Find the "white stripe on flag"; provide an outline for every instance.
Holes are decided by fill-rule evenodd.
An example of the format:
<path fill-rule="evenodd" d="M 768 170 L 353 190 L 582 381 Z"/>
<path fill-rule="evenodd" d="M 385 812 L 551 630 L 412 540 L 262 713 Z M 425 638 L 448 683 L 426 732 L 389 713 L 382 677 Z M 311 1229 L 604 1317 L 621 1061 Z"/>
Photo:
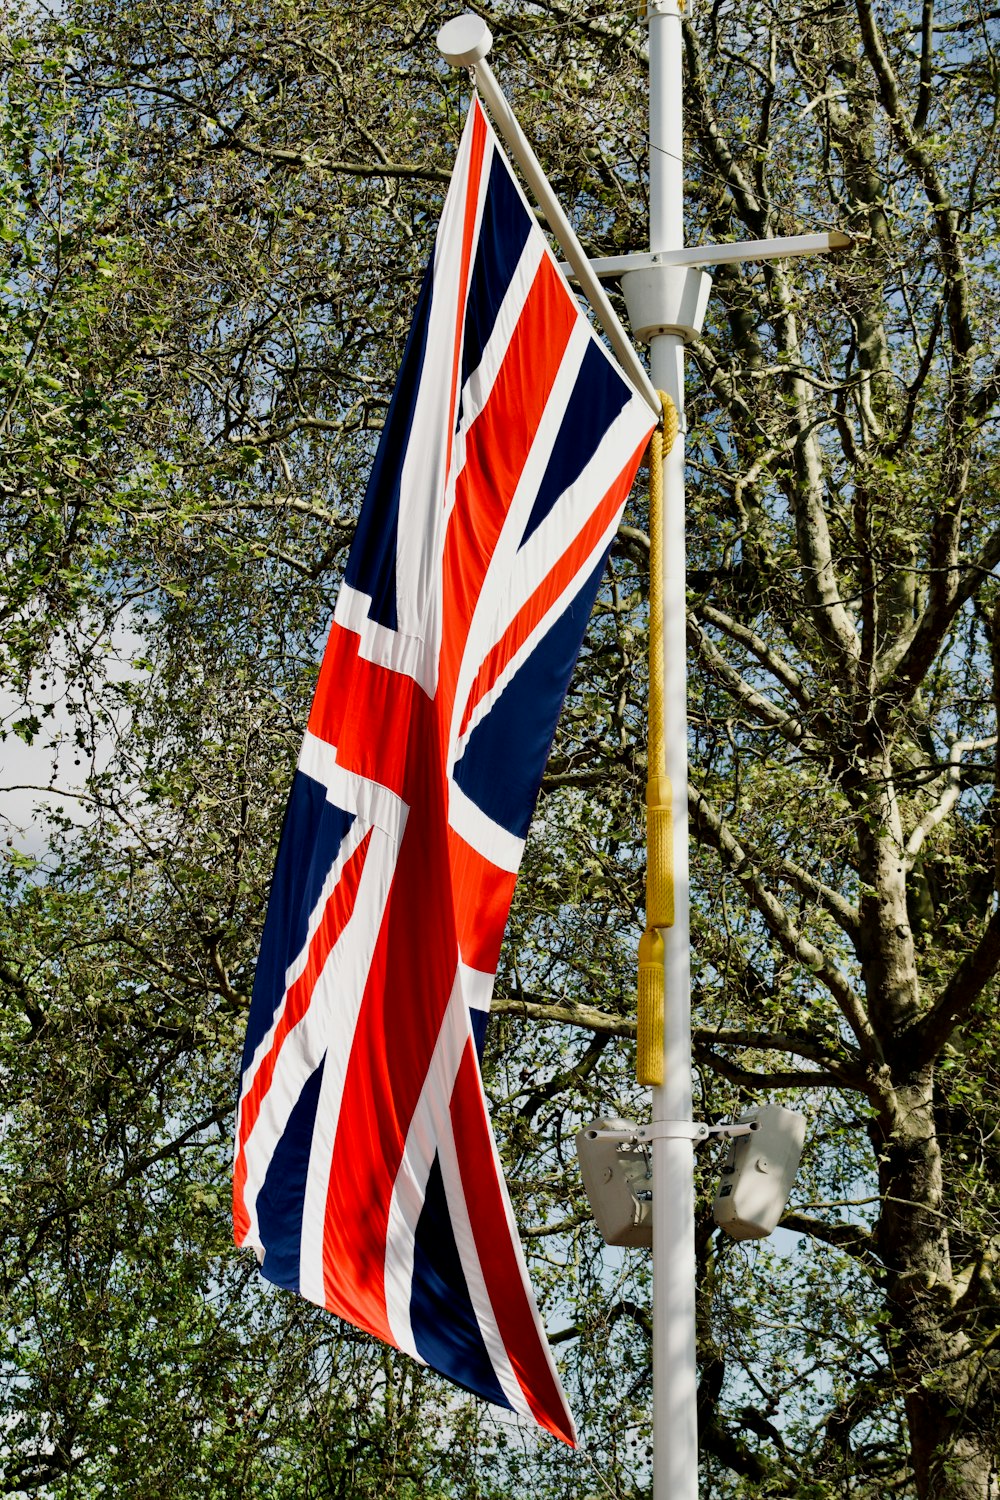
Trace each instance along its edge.
<path fill-rule="evenodd" d="M 450 1219 L 471 1302 L 484 1343 L 499 1384 L 512 1409 L 519 1415 L 533 1421 L 534 1416 L 509 1359 L 486 1286 L 465 1199 L 452 1125 L 450 1118 L 439 1139 L 438 1151 Z M 519 1238 L 511 1220 L 513 1245 L 520 1251 Z M 496 1152 L 492 1131 L 488 1129 L 494 1157 Z M 547 1348 L 544 1331 L 540 1330 L 542 1343 Z M 535 1312 L 536 1325 L 541 1329 L 540 1320 Z M 504 1176 L 498 1166 L 501 1184 Z M 530 1285 L 525 1275 L 524 1288 Z"/>
<path fill-rule="evenodd" d="M 566 490 L 516 554 L 509 581 L 508 607 L 512 615 L 522 606 L 565 551 L 567 540 L 578 537 L 590 517 L 621 474 L 646 432 L 645 406 L 634 397 L 618 414 L 580 475 Z M 582 584 L 588 574 L 581 568 L 577 576 L 578 584 Z"/>
<path fill-rule="evenodd" d="M 588 325 L 579 319 L 574 325 L 494 551 L 474 611 L 456 689 L 449 739 L 449 760 L 452 756 L 469 694 L 482 662 L 514 617 L 509 605 L 511 575 L 515 568 L 520 542 L 531 514 L 591 337 Z M 558 559 L 558 553 L 549 559 L 549 568 Z"/>
<path fill-rule="evenodd" d="M 324 1306 L 323 1246 L 327 1199 L 344 1088 L 356 1028 L 396 866 L 398 846 L 378 830 L 374 831 L 349 928 L 350 943 L 338 945 L 337 961 L 324 969 L 312 1001 L 329 1019 L 323 1077 L 317 1107 L 304 1197 L 300 1249 L 300 1292 L 309 1299 Z"/>
<path fill-rule="evenodd" d="M 410 433 L 400 477 L 396 571 L 398 629 L 431 643 L 439 637 L 437 619 L 441 606 L 439 579 L 445 531 L 449 458 L 458 398 L 467 288 L 462 281 L 466 203 L 470 195 L 475 203 L 475 231 L 466 276 L 471 278 L 493 152 L 493 134 L 487 131 L 484 157 L 478 179 L 470 176 L 475 110 L 470 112 L 453 178 L 466 190 L 448 194 L 435 243 L 433 286 L 423 364 Z M 428 619 L 428 605 L 435 614 Z"/>
<path fill-rule="evenodd" d="M 510 1231 L 510 1240 L 520 1271 L 523 1286 L 530 1293 L 526 1299 L 531 1312 L 540 1348 L 544 1355 L 556 1389 L 563 1397 L 565 1412 L 572 1426 L 572 1419 L 562 1391 L 562 1384 L 534 1295 L 531 1291 L 531 1282 L 507 1187 L 506 1180 L 492 1128 L 487 1131 L 495 1172 Z M 527 1404 L 523 1395 L 518 1387 L 522 1404 Z M 468 1271 L 463 1255 L 463 1266 L 468 1279 Z M 516 1405 L 515 1410 L 522 1411 L 522 1405 Z M 448 1180 L 446 1175 L 445 1184 L 447 1190 Z M 448 1139 L 453 1143 L 453 1135 Z M 529 1413 L 534 1421 L 534 1413 Z M 475 1262 L 478 1268 L 478 1257 Z M 501 1374 L 498 1367 L 497 1374 Z"/>
<path fill-rule="evenodd" d="M 485 859 L 503 870 L 516 874 L 519 868 L 524 848 L 524 840 L 508 831 L 493 820 L 477 806 L 454 780 L 449 769 L 448 790 L 449 803 L 448 814 L 449 826 L 471 847 Z"/>
<path fill-rule="evenodd" d="M 305 1084 L 325 1059 L 322 1087 L 311 1151 L 303 1226 L 303 1263 L 309 1210 L 309 1190 L 318 1143 L 329 1135 L 330 1159 L 342 1093 L 350 1040 L 357 1021 L 396 861 L 397 845 L 380 830 L 374 827 L 352 914 L 330 952 L 316 982 L 307 1011 L 287 1035 L 277 1057 L 271 1083 L 246 1146 L 247 1176 L 244 1203 L 252 1226 L 246 1243 L 259 1244 L 255 1204 L 272 1159 Z M 319 1268 L 322 1287 L 322 1210 L 319 1225 L 320 1251 Z M 325 1209 L 325 1181 L 321 1207 Z"/>
<path fill-rule="evenodd" d="M 385 786 L 346 770 L 337 763 L 335 747 L 306 730 L 298 764 L 302 772 L 325 787 L 330 803 L 348 812 L 355 812 L 361 823 L 379 828 L 398 845 L 402 838 L 408 814 L 408 806 L 404 800 Z"/>
<path fill-rule="evenodd" d="M 604 441 L 576 483 L 567 491 L 516 555 L 509 577 L 509 613 L 512 620 L 559 561 L 566 537 L 580 534 L 587 514 L 593 510 L 593 494 L 605 495 L 622 471 L 622 454 L 634 452 L 643 434 L 642 428 L 635 432 L 634 414 L 628 407 L 611 426 Z M 473 731 L 490 710 L 516 672 L 570 604 L 603 555 L 616 530 L 619 518 L 612 516 L 584 562 L 575 569 L 567 585 L 515 653 L 493 685 L 473 707 L 464 731 L 453 746 L 453 766 L 461 757 Z M 500 618 L 501 629 L 496 632 L 501 637 L 506 626 Z M 484 659 L 492 647 L 492 643 L 482 652 Z M 625 445 L 633 438 L 631 450 Z M 584 508 L 579 502 L 584 495 Z"/>
<path fill-rule="evenodd" d="M 455 485 L 465 465 L 467 436 L 476 419 L 486 406 L 516 330 L 545 252 L 545 243 L 541 232 L 532 226 L 496 316 L 495 322 L 476 368 L 471 372 L 462 390 L 462 417 L 453 452 L 451 484 L 448 497 L 448 515 L 454 505 Z"/>
<path fill-rule="evenodd" d="M 349 586 L 344 581 L 339 591 L 334 614 L 336 623 L 359 637 L 358 654 L 360 658 L 391 671 L 413 678 L 430 696 L 436 683 L 437 663 L 424 640 L 390 628 L 370 619 L 371 596 Z"/>

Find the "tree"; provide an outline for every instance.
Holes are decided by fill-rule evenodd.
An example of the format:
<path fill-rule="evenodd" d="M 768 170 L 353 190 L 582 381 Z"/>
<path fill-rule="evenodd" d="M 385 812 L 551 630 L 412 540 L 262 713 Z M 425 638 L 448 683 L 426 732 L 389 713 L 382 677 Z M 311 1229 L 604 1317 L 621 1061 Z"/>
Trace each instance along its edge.
<path fill-rule="evenodd" d="M 704 780 L 694 808 L 700 835 L 744 891 L 749 928 L 766 932 L 786 981 L 762 970 L 790 1045 L 840 1089 L 861 1097 L 878 1180 L 878 1212 L 867 1233 L 833 1237 L 870 1268 L 884 1294 L 886 1362 L 904 1393 L 916 1493 L 987 1495 L 998 1443 L 991 1346 L 996 1313 L 988 1274 L 997 1203 L 982 1175 L 982 1120 L 993 1108 L 974 1059 L 986 1038 L 1000 933 L 994 911 L 995 708 L 990 669 L 994 609 L 991 582 L 1000 540 L 982 482 L 991 470 L 996 374 L 984 339 L 997 293 L 988 273 L 996 204 L 977 184 L 992 168 L 990 49 L 972 63 L 949 40 L 974 34 L 976 19 L 956 9 L 939 42 L 928 10 L 917 27 L 863 4 L 792 28 L 770 26 L 769 79 L 757 108 L 757 135 L 782 94 L 818 119 L 811 157 L 845 226 L 866 236 L 860 252 L 831 278 L 835 306 L 803 326 L 801 281 L 779 267 L 765 274 L 751 328 L 739 275 L 720 288 L 732 355 L 700 364 L 740 458 L 730 468 L 728 521 L 743 533 L 739 558 L 698 589 L 691 632 L 705 681 L 750 721 L 755 768 L 738 789 Z M 711 166 L 727 185 L 711 187 L 713 226 L 739 219 L 773 233 L 792 180 L 778 157 L 745 164 L 719 148 L 697 40 L 688 33 L 692 94 Z M 773 417 L 726 380 L 734 356 L 777 397 Z M 782 776 L 792 817 L 753 784 L 795 758 L 795 788 Z M 830 1416 L 839 1441 L 856 1425 L 865 1406 L 853 1392 Z M 809 819 L 809 848 L 796 832 L 805 795 L 820 799 L 825 829 Z M 978 1203 L 970 1214 L 959 1207 L 975 1181 Z M 706 572 L 723 561 L 706 548 Z"/>
<path fill-rule="evenodd" d="M 591 1113 L 644 1108 L 627 1075 L 641 891 L 646 531 L 641 498 L 626 518 L 560 729 L 508 932 L 488 1058 L 495 1116 L 533 1263 L 593 1459 L 574 1463 L 488 1426 L 442 1390 L 303 1308 L 253 1293 L 250 1271 L 225 1245 L 228 1112 L 271 859 L 316 661 L 460 123 L 464 82 L 434 60 L 444 5 L 111 6 L 77 0 L 51 16 L 26 8 L 3 33 L 6 281 L 3 658 L 18 734 L 41 745 L 67 682 L 89 822 L 57 829 L 41 858 L 14 850 L 0 935 L 0 1069 L 11 1229 L 2 1266 L 9 1327 L 3 1472 L 8 1493 L 98 1494 L 150 1473 L 150 1493 L 263 1493 L 323 1495 L 436 1484 L 442 1493 L 640 1494 L 648 1442 L 648 1269 L 643 1257 L 602 1254 L 574 1179 L 572 1134 Z M 689 356 L 691 746 L 698 1082 L 706 1116 L 768 1091 L 811 1112 L 810 1147 L 782 1241 L 750 1252 L 721 1241 L 700 1215 L 702 1444 L 711 1495 L 977 1497 L 996 1495 L 997 1032 L 996 676 L 1000 535 L 995 508 L 997 67 L 989 14 L 964 4 L 892 10 L 860 0 L 810 11 L 736 0 L 685 17 L 690 241 L 848 228 L 858 243 L 835 261 L 719 268 L 707 328 Z M 644 243 L 643 33 L 630 12 L 548 0 L 480 6 L 497 38 L 497 65 L 553 182 L 595 254 Z M 135 659 L 123 682 L 101 665 L 114 639 Z"/>

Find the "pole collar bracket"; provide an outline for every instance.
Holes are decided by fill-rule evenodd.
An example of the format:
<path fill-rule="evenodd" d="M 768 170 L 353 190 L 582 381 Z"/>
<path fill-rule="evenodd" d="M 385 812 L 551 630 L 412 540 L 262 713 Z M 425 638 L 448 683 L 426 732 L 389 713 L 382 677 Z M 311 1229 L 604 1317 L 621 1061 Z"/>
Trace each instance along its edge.
<path fill-rule="evenodd" d="M 638 1128 L 636 1134 L 640 1143 L 663 1139 L 687 1139 L 693 1141 L 701 1141 L 707 1139 L 711 1128 L 702 1122 L 679 1120 L 659 1120 Z"/>
<path fill-rule="evenodd" d="M 638 1127 L 636 1134 L 640 1143 L 657 1139 L 681 1138 L 699 1142 L 711 1137 L 732 1138 L 748 1135 L 759 1128 L 757 1121 L 725 1123 L 710 1125 L 703 1122 L 679 1120 L 662 1120 Z"/>
<path fill-rule="evenodd" d="M 646 1125 L 621 1128 L 596 1125 L 585 1132 L 589 1139 L 600 1139 L 619 1142 L 623 1144 L 643 1145 L 658 1139 L 685 1139 L 695 1142 L 701 1142 L 713 1137 L 729 1139 L 748 1135 L 760 1128 L 757 1121 L 725 1122 L 713 1125 L 689 1120 L 657 1120 Z"/>
<path fill-rule="evenodd" d="M 713 279 L 707 272 L 694 268 L 652 262 L 643 268 L 626 271 L 621 277 L 621 289 L 625 300 L 634 337 L 644 342 L 665 333 L 678 334 L 686 343 L 700 335 Z"/>

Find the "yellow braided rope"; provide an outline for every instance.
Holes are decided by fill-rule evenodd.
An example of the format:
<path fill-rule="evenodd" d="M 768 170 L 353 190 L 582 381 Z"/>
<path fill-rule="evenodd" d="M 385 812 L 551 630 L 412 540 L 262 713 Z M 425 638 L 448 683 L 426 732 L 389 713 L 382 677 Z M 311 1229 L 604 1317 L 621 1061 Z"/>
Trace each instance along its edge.
<path fill-rule="evenodd" d="M 639 1083 L 651 1087 L 664 1083 L 664 945 L 658 929 L 674 924 L 672 792 L 666 769 L 663 687 L 663 586 L 662 563 L 663 512 L 663 460 L 673 447 L 679 428 L 678 414 L 669 394 L 659 392 L 663 408 L 663 422 L 652 435 L 650 454 L 650 522 L 648 749 L 648 776 L 646 794 L 647 849 L 646 900 L 646 928 L 638 947 L 638 986 L 637 1077 Z"/>

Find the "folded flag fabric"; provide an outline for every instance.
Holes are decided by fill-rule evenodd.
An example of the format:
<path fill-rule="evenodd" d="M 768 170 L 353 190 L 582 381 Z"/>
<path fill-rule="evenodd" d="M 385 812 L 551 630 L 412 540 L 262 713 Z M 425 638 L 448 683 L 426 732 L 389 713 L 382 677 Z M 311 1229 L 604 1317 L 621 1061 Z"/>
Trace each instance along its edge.
<path fill-rule="evenodd" d="M 234 1239 L 256 1250 L 263 1274 L 573 1444 L 574 1427 L 536 1308 L 488 1116 L 480 1069 L 485 1024 L 515 877 L 559 711 L 622 510 L 652 426 L 651 413 L 592 332 L 536 223 L 478 101 L 474 99 L 350 554 L 285 819 L 250 1010 L 238 1113 L 234 1178 Z"/>

